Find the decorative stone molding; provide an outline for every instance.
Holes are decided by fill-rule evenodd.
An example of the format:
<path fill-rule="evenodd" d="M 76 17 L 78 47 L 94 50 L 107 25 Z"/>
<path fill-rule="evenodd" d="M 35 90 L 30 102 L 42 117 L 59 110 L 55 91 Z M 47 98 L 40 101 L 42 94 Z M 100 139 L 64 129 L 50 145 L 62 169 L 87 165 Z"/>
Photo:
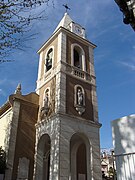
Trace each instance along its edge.
<path fill-rule="evenodd" d="M 79 115 L 82 115 L 85 111 L 85 107 L 79 106 L 76 105 L 76 110 L 77 110 Z"/>

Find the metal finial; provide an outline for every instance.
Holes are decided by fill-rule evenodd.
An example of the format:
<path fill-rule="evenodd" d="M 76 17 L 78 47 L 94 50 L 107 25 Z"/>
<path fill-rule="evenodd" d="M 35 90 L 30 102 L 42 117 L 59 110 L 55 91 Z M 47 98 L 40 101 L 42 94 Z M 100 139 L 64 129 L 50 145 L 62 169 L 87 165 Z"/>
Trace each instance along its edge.
<path fill-rule="evenodd" d="M 63 4 L 64 8 L 65 7 L 67 13 L 67 10 L 71 10 L 70 9 L 67 4 Z"/>

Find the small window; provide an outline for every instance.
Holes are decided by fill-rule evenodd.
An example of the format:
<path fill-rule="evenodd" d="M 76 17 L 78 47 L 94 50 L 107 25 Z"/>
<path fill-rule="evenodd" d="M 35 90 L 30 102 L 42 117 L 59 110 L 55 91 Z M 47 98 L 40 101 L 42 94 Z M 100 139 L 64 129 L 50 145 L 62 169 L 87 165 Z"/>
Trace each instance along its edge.
<path fill-rule="evenodd" d="M 51 48 L 48 52 L 46 58 L 46 71 L 50 70 L 52 67 L 52 61 L 53 53 L 53 49 Z"/>

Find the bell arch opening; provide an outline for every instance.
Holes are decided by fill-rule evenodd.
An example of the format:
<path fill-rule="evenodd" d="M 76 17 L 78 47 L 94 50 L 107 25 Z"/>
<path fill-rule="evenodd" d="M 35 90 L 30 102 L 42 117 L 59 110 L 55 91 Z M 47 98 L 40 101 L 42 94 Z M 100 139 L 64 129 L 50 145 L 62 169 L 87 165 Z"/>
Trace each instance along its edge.
<path fill-rule="evenodd" d="M 70 164 L 71 180 L 89 180 L 91 178 L 90 171 L 90 145 L 88 140 L 86 136 L 80 133 L 76 133 L 71 137 L 70 144 Z"/>
<path fill-rule="evenodd" d="M 86 66 L 85 57 L 85 53 L 83 49 L 80 45 L 75 43 L 76 44 L 72 44 L 71 47 L 71 66 L 77 67 L 78 68 L 83 71 L 86 71 Z"/>
<path fill-rule="evenodd" d="M 51 144 L 51 140 L 48 134 L 44 134 L 40 139 L 37 146 L 37 150 L 36 163 L 35 180 L 49 180 L 50 172 L 50 154 Z"/>
<path fill-rule="evenodd" d="M 45 70 L 46 72 L 49 71 L 52 67 L 52 65 L 53 61 L 52 63 L 53 59 L 53 48 L 50 48 L 47 53 L 45 60 Z"/>
<path fill-rule="evenodd" d="M 74 47 L 74 66 L 78 68 L 82 69 L 81 57 L 80 53 L 80 49 L 78 47 Z"/>

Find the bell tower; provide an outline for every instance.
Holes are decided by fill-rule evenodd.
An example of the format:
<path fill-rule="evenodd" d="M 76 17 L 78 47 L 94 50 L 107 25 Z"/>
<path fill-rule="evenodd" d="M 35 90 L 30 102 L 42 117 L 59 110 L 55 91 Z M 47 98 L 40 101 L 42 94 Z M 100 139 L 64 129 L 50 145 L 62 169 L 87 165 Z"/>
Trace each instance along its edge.
<path fill-rule="evenodd" d="M 38 52 L 40 57 L 39 62 L 37 85 L 36 91 L 39 96 L 39 109 L 38 120 L 36 126 L 36 146 L 34 178 L 36 180 L 88 180 L 101 180 L 100 151 L 99 130 L 101 125 L 98 121 L 97 99 L 96 92 L 96 79 L 94 69 L 94 62 L 93 51 L 96 46 L 85 38 L 85 30 L 82 26 L 74 22 L 66 12 L 50 38 L 42 45 Z"/>

